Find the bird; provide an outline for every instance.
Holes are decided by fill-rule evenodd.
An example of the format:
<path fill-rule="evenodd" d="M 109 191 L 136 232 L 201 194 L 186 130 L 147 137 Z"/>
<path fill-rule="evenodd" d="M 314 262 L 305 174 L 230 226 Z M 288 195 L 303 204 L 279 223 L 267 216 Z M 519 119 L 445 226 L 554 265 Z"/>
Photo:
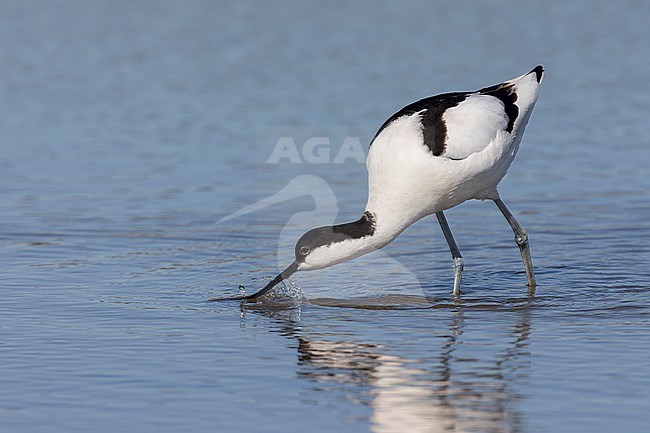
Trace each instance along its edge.
<path fill-rule="evenodd" d="M 454 278 L 453 295 L 460 297 L 464 260 L 447 221 L 445 211 L 472 199 L 493 201 L 513 230 L 521 255 L 529 289 L 534 290 L 536 283 L 527 233 L 501 199 L 497 187 L 506 174 L 518 151 L 523 134 L 537 100 L 545 71 L 539 64 L 529 72 L 504 82 L 474 91 L 445 93 L 424 98 L 403 107 L 384 122 L 371 140 L 366 161 L 368 176 L 368 198 L 365 212 L 358 220 L 342 224 L 313 228 L 302 235 L 295 244 L 295 260 L 260 290 L 252 294 L 220 299 L 255 302 L 296 272 L 323 269 L 364 255 L 388 245 L 413 223 L 435 214 L 451 253 Z"/>

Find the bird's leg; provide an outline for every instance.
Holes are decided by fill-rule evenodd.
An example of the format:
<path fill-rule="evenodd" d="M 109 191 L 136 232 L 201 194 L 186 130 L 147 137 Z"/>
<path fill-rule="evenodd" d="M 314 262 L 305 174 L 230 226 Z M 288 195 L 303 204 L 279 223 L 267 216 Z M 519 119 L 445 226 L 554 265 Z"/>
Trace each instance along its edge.
<path fill-rule="evenodd" d="M 515 240 L 520 250 L 527 277 L 528 286 L 532 291 L 536 286 L 534 271 L 530 251 L 527 233 L 509 210 L 501 199 L 497 198 L 494 201 L 497 206 L 507 220 L 515 234 Z"/>
<path fill-rule="evenodd" d="M 460 284 L 464 266 L 463 262 L 463 258 L 457 245 L 454 239 L 450 228 L 445 217 L 444 213 L 441 211 L 436 213 L 439 222 L 451 252 L 453 262 L 454 282 L 453 294 L 456 296 L 460 296 Z"/>

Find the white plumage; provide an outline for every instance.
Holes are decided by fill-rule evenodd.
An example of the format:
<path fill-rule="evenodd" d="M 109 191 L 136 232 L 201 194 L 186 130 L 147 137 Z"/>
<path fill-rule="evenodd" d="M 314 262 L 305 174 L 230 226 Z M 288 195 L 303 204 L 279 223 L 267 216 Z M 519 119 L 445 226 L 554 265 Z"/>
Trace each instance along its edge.
<path fill-rule="evenodd" d="M 505 115 L 503 102 L 493 96 L 476 94 L 478 95 L 471 95 L 457 106 L 446 110 L 442 117 L 447 126 L 447 147 L 442 156 L 454 159 L 464 159 L 473 153 L 482 151 L 496 136 L 498 131 L 505 131 L 509 118 Z"/>

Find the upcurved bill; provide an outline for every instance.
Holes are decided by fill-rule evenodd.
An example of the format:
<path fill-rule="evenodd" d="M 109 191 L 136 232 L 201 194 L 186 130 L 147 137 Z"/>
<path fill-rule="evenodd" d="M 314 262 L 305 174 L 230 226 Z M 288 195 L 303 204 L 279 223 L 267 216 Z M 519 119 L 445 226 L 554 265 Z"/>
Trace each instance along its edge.
<path fill-rule="evenodd" d="M 298 270 L 299 264 L 295 261 L 279 274 L 263 288 L 257 292 L 250 295 L 239 296 L 223 298 L 212 298 L 207 301 L 227 301 L 231 300 L 252 301 L 256 300 L 258 298 L 263 296 L 271 290 L 278 284 L 282 281 L 290 277 L 294 273 Z"/>

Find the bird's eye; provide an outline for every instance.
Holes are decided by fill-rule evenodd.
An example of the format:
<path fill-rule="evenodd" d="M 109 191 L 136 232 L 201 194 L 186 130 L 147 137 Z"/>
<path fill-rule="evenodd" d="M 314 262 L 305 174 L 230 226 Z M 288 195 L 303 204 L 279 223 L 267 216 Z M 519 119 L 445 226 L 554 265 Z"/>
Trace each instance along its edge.
<path fill-rule="evenodd" d="M 299 250 L 299 253 L 302 255 L 307 255 L 311 251 L 310 247 L 306 246 L 301 246 Z"/>

